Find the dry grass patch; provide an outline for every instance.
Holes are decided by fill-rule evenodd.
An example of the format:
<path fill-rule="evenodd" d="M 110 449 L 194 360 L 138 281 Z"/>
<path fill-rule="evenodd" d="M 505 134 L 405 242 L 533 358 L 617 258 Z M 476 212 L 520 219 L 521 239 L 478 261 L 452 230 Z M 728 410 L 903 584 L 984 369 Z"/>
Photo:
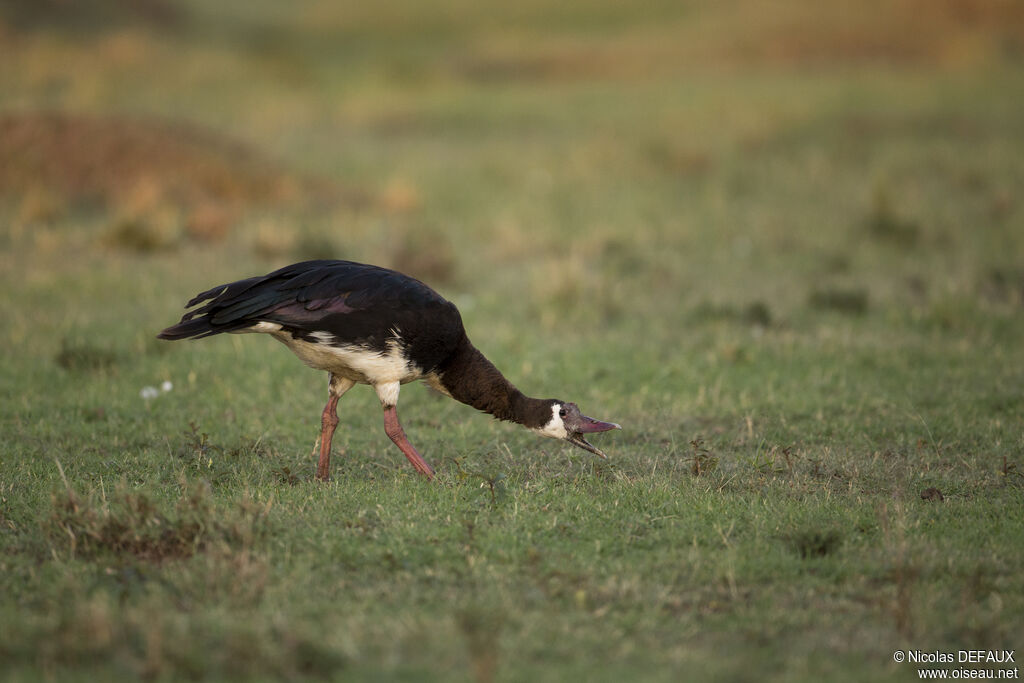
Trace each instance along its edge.
<path fill-rule="evenodd" d="M 168 510 L 146 492 L 132 489 L 123 484 L 119 485 L 110 497 L 82 496 L 69 486 L 52 496 L 52 512 L 43 525 L 55 549 L 64 550 L 71 556 L 126 555 L 153 562 L 190 557 L 218 545 L 249 550 L 265 533 L 270 504 L 257 504 L 250 500 L 241 500 L 228 512 L 216 510 L 208 486 L 201 483 L 187 486 L 172 510 Z"/>

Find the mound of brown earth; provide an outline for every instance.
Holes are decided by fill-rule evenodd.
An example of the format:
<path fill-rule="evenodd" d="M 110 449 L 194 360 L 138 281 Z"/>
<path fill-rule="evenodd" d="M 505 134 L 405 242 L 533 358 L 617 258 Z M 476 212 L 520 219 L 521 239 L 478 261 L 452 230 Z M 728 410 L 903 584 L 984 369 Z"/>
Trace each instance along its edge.
<path fill-rule="evenodd" d="M 42 188 L 72 199 L 83 198 L 117 204 L 143 187 L 153 188 L 167 200 L 195 204 L 207 201 L 230 202 L 274 202 L 294 199 L 301 190 L 300 183 L 244 146 L 194 126 L 141 119 L 102 118 L 48 113 L 0 114 L 0 193 L 18 193 Z"/>
<path fill-rule="evenodd" d="M 91 205 L 118 216 L 119 233 L 133 235 L 157 216 L 157 223 L 170 215 L 191 239 L 214 240 L 223 238 L 246 211 L 258 207 L 296 205 L 311 198 L 332 201 L 353 199 L 327 182 L 315 181 L 287 171 L 241 143 L 194 125 L 148 119 L 106 117 L 34 112 L 0 114 L 0 195 L 21 204 L 23 218 L 49 214 L 53 206 Z"/>

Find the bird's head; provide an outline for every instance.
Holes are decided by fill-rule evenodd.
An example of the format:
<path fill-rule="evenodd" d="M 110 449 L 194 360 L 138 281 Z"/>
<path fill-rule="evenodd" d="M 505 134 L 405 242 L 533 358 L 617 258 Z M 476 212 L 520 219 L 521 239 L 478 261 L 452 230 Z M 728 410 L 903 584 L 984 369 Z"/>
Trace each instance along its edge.
<path fill-rule="evenodd" d="M 549 400 L 551 416 L 547 423 L 534 430 L 540 435 L 564 440 L 574 445 L 604 458 L 608 458 L 605 454 L 586 440 L 585 434 L 602 432 L 622 428 L 618 424 L 596 420 L 582 414 L 575 403 L 553 400 Z"/>

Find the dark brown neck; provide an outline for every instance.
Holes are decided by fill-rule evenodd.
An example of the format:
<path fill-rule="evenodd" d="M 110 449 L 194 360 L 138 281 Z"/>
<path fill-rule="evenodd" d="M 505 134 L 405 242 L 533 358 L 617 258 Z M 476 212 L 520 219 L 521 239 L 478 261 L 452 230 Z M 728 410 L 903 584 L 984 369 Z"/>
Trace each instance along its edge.
<path fill-rule="evenodd" d="M 502 373 L 464 336 L 454 354 L 438 367 L 438 373 L 441 384 L 453 398 L 492 415 L 497 419 L 516 422 L 530 428 L 540 428 L 551 419 L 550 400 L 528 398 L 505 378 Z"/>

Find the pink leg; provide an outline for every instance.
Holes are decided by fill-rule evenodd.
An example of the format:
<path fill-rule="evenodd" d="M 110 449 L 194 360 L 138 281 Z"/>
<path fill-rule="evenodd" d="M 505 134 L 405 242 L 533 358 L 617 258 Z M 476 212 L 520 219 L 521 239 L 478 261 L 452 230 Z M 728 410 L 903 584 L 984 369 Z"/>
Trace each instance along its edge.
<path fill-rule="evenodd" d="M 332 440 L 335 429 L 339 421 L 337 414 L 337 405 L 340 397 L 354 385 L 354 381 L 336 376 L 329 372 L 329 399 L 322 413 L 320 444 L 320 451 L 316 475 L 316 479 L 320 481 L 328 481 L 330 477 L 329 470 Z"/>
<path fill-rule="evenodd" d="M 332 394 L 329 399 L 322 413 L 319 462 L 317 468 L 316 479 L 320 481 L 328 481 L 330 477 L 329 470 L 331 445 L 334 431 L 339 421 L 336 411 L 338 401 L 340 397 Z"/>
<path fill-rule="evenodd" d="M 420 455 L 408 440 L 399 422 L 395 405 L 388 406 L 384 405 L 384 411 L 385 431 L 389 437 L 400 449 L 416 470 L 431 480 L 434 475 L 434 470 Z"/>

